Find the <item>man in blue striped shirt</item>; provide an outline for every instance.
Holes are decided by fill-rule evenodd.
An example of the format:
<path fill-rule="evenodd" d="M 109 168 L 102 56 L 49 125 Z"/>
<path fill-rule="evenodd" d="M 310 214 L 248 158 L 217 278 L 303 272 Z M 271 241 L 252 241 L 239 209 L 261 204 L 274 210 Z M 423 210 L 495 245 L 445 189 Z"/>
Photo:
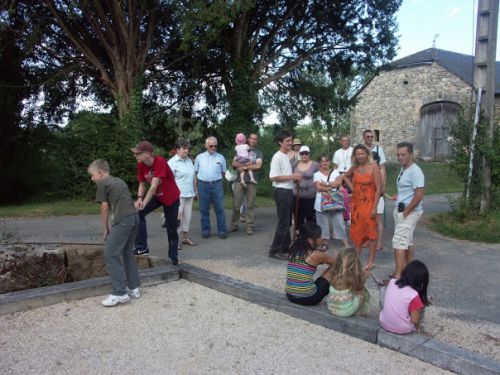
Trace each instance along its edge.
<path fill-rule="evenodd" d="M 216 137 L 208 137 L 205 142 L 206 151 L 200 154 L 196 157 L 194 165 L 196 177 L 197 188 L 199 199 L 199 206 L 201 217 L 201 229 L 203 238 L 209 238 L 211 229 L 210 224 L 210 204 L 213 205 L 217 221 L 217 233 L 219 238 L 223 239 L 227 238 L 227 229 L 225 216 L 223 183 L 222 179 L 226 171 L 226 162 L 223 156 L 217 152 L 218 143 Z"/>

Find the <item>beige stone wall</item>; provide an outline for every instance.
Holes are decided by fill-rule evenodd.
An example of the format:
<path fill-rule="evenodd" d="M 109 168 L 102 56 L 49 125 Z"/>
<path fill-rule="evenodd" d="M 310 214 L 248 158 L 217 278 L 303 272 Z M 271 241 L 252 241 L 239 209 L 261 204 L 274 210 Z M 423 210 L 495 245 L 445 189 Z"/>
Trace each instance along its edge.
<path fill-rule="evenodd" d="M 357 96 L 357 103 L 351 115 L 351 130 L 352 144 L 362 142 L 362 130 L 370 129 L 379 131 L 379 144 L 384 147 L 386 156 L 389 161 L 396 161 L 396 144 L 402 141 L 408 141 L 413 143 L 415 148 L 415 156 L 418 157 L 419 149 L 418 131 L 420 118 L 420 110 L 423 105 L 438 101 L 451 101 L 463 105 L 469 102 L 471 94 L 471 86 L 446 70 L 438 64 L 431 64 L 380 72 Z"/>

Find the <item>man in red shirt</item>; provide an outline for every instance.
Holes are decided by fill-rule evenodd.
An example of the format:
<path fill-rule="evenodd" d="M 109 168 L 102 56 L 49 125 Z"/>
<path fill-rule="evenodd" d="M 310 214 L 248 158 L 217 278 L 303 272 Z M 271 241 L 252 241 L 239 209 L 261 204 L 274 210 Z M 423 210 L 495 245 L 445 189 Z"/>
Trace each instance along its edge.
<path fill-rule="evenodd" d="M 155 156 L 153 145 L 147 141 L 143 141 L 131 149 L 137 161 L 137 178 L 139 183 L 138 194 L 138 198 L 134 204 L 139 211 L 139 226 L 135 244 L 134 254 L 139 255 L 149 255 L 149 249 L 147 243 L 147 232 L 145 216 L 162 205 L 164 213 L 169 246 L 168 255 L 173 265 L 178 265 L 178 259 L 177 255 L 178 245 L 177 220 L 180 193 L 175 180 L 174 175 L 167 162 L 162 156 Z M 146 182 L 150 185 L 147 190 Z"/>

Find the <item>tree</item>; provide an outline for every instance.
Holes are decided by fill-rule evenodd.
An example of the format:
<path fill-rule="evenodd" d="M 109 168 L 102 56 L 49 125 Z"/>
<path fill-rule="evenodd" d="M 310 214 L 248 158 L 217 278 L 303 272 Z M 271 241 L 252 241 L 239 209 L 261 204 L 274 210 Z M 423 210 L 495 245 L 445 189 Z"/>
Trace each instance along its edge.
<path fill-rule="evenodd" d="M 221 1 L 226 5 L 224 17 L 232 20 L 221 30 L 211 48 L 207 50 L 206 57 L 211 63 L 209 68 L 214 74 L 208 77 L 210 88 L 222 84 L 227 96 L 229 114 L 225 124 L 232 133 L 236 129 L 247 131 L 252 130 L 260 119 L 263 110 L 259 98 L 259 91 L 279 81 L 294 71 L 306 67 L 313 67 L 318 70 L 326 68 L 332 77 L 347 76 L 354 70 L 370 69 L 378 62 L 382 62 L 395 56 L 396 38 L 394 34 L 396 29 L 395 14 L 401 4 L 401 0 L 317 0 L 299 1 L 281 0 L 263 0 Z M 221 2 L 208 3 L 205 14 L 211 11 L 221 13 L 221 7 L 213 6 Z"/>
<path fill-rule="evenodd" d="M 74 108 L 74 100 L 80 96 L 89 97 L 101 104 L 115 104 L 121 125 L 137 134 L 143 127 L 143 90 L 148 88 L 157 76 L 163 74 L 187 54 L 180 51 L 181 38 L 179 32 L 178 10 L 183 6 L 182 2 L 170 2 L 157 0 L 99 1 L 44 0 L 40 2 L 32 2 L 25 0 L 18 0 L 15 6 L 23 9 L 25 27 L 19 31 L 26 36 L 37 35 L 38 39 L 32 44 L 33 54 L 32 60 L 27 63 L 33 73 L 41 77 L 40 87 L 46 106 L 53 104 L 69 103 L 70 110 Z"/>

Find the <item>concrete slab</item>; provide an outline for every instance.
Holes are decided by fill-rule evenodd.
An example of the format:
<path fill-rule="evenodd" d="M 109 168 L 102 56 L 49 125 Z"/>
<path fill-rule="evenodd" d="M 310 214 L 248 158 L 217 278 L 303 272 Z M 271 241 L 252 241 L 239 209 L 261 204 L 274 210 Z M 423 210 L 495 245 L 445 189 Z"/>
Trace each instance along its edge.
<path fill-rule="evenodd" d="M 100 277 L 91 279 L 68 283 L 10 293 L 0 294 L 0 314 L 6 314 L 59 303 L 65 301 L 85 298 L 109 293 L 111 289 L 111 284 L 108 277 Z M 169 281 L 178 280 L 180 276 L 179 268 L 166 266 L 162 267 L 140 270 L 141 286 L 153 285 Z"/>
<path fill-rule="evenodd" d="M 500 374 L 500 363 L 491 360 L 473 353 L 458 348 L 438 341 L 430 337 L 418 334 L 402 335 L 393 334 L 380 328 L 378 335 L 378 339 L 377 344 L 400 352 L 434 365 L 443 369 L 452 371 L 462 375 L 493 374 Z"/>
<path fill-rule="evenodd" d="M 289 302 L 283 293 L 262 287 L 230 277 L 218 274 L 196 267 L 186 264 L 181 264 L 181 278 L 197 283 L 216 290 L 274 310 L 282 312 L 294 317 L 302 319 L 321 326 L 359 338 L 372 343 L 376 343 L 379 326 L 373 321 L 359 317 L 355 317 L 347 319 L 333 316 L 328 312 L 324 303 L 317 306 L 302 306 Z"/>

